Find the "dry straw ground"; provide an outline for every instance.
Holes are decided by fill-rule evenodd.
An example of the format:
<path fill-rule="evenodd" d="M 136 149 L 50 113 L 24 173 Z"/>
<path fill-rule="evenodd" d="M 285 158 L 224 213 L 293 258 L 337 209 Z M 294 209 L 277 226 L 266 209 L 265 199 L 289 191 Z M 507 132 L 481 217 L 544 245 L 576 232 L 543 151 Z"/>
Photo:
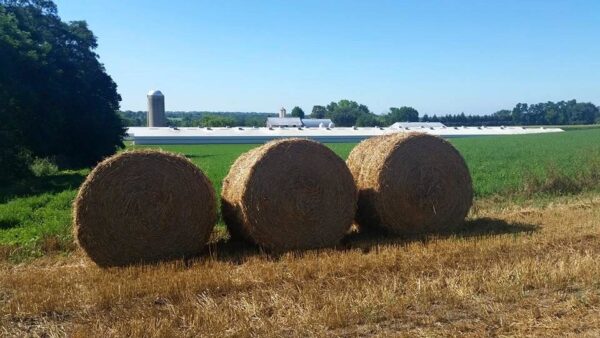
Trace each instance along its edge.
<path fill-rule="evenodd" d="M 51 255 L 23 265 L 0 262 L 0 333 L 8 336 L 31 334 L 86 336 L 189 336 L 202 335 L 225 336 L 333 336 L 408 335 L 412 336 L 453 335 L 512 335 L 561 336 L 567 334 L 595 337 L 600 336 L 600 197 L 579 197 L 539 207 L 505 206 L 483 201 L 477 203 L 465 228 L 458 234 L 406 239 L 386 239 L 374 235 L 358 236 L 347 241 L 344 248 L 312 251 L 275 257 L 251 250 L 244 251 L 218 239 L 210 248 L 210 254 L 195 260 L 140 267 L 100 269 L 78 252 L 69 256 Z"/>

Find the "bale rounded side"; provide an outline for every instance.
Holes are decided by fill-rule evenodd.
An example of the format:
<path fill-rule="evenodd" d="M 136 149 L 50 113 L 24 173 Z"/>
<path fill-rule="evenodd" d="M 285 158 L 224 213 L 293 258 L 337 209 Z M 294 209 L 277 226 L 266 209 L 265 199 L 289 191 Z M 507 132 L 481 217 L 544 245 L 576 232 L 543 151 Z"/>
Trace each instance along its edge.
<path fill-rule="evenodd" d="M 398 133 L 372 138 L 360 143 L 349 155 L 347 162 L 359 190 L 357 221 L 363 227 L 382 227 L 393 232 L 401 234 L 447 231 L 462 224 L 471 207 L 473 198 L 472 180 L 467 166 L 461 155 L 451 144 L 439 137 L 420 133 Z"/>
<path fill-rule="evenodd" d="M 222 196 L 222 214 L 232 236 L 246 239 L 270 250 L 279 251 L 324 247 L 337 244 L 349 230 L 352 224 L 356 208 L 357 192 L 352 176 L 344 161 L 328 148 L 322 144 L 304 139 L 285 139 L 270 142 L 243 154 L 233 165 L 223 183 Z"/>
<path fill-rule="evenodd" d="M 77 242 L 92 260 L 101 267 L 118 266 L 185 257 L 198 254 L 206 243 L 215 225 L 217 216 L 215 191 L 211 183 L 204 173 L 185 157 L 160 151 L 143 150 L 124 152 L 113 156 L 100 163 L 88 176 L 79 191 L 74 203 L 74 236 Z"/>

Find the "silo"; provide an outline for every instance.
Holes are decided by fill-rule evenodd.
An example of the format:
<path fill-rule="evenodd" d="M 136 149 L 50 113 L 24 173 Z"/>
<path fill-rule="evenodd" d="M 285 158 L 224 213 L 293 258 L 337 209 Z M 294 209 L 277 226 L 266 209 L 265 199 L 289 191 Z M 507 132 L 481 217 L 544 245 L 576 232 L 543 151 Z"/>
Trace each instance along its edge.
<path fill-rule="evenodd" d="M 164 95 L 158 90 L 152 90 L 147 94 L 148 108 L 148 114 L 147 119 L 148 123 L 148 127 L 162 127 L 166 126 L 165 108 L 165 104 Z"/>

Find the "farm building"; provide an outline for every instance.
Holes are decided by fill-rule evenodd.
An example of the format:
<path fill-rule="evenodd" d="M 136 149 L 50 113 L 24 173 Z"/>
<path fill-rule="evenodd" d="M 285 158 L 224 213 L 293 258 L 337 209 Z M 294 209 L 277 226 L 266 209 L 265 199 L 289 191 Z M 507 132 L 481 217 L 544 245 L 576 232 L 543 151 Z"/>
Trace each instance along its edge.
<path fill-rule="evenodd" d="M 332 128 L 336 125 L 329 119 L 302 119 L 295 117 L 268 117 L 266 124 L 267 128 L 284 127 L 296 127 L 319 128 Z"/>
<path fill-rule="evenodd" d="M 308 128 L 322 128 L 326 127 L 331 128 L 335 127 L 335 125 L 331 119 L 302 119 L 303 126 L 307 127 Z"/>
<path fill-rule="evenodd" d="M 163 127 L 167 125 L 167 120 L 165 114 L 165 98 L 163 94 L 160 90 L 150 90 L 147 95 L 147 100 L 148 110 L 147 119 L 148 127 Z"/>
<path fill-rule="evenodd" d="M 282 127 L 300 127 L 302 126 L 302 122 L 300 118 L 294 117 L 271 117 L 267 118 L 266 126 L 269 128 Z"/>

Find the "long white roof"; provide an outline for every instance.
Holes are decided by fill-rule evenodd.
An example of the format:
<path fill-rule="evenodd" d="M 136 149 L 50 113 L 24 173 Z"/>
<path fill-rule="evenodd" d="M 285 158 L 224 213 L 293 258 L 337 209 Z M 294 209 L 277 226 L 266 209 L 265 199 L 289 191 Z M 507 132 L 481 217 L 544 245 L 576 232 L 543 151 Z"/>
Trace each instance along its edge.
<path fill-rule="evenodd" d="M 283 118 L 275 117 L 268 117 L 267 120 L 266 124 L 269 125 L 279 126 L 282 125 L 282 126 L 289 125 L 289 126 L 294 125 L 301 126 L 302 124 L 301 119 L 298 117 L 287 117 Z"/>
<path fill-rule="evenodd" d="M 399 129 L 371 127 L 347 128 L 343 127 L 329 128 L 265 128 L 241 127 L 221 128 L 180 127 L 176 129 L 167 127 L 131 127 L 127 129 L 128 139 L 133 140 L 135 144 L 214 144 L 231 143 L 235 144 L 254 143 L 263 143 L 272 139 L 299 137 L 312 139 L 322 142 L 336 143 L 345 142 L 357 142 L 370 137 L 399 132 L 422 132 L 447 138 L 461 137 L 512 135 L 551 133 L 564 131 L 558 128 L 492 127 L 481 127 L 403 128 Z"/>
<path fill-rule="evenodd" d="M 330 124 L 334 124 L 333 123 L 331 119 L 302 119 L 302 124 L 306 127 L 318 127 L 322 124 L 324 127 L 328 127 Z"/>
<path fill-rule="evenodd" d="M 421 127 L 426 128 L 432 127 L 437 128 L 441 128 L 445 127 L 445 125 L 439 122 L 396 122 L 389 127 L 394 129 L 405 128 L 417 128 Z"/>

